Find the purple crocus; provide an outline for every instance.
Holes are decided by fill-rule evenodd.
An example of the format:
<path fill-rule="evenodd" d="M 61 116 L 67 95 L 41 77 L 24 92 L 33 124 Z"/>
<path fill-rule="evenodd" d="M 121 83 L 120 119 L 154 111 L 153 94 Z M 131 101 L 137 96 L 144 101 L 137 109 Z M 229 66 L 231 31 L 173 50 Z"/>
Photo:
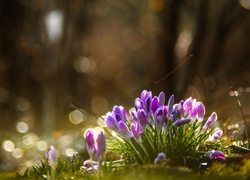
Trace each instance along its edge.
<path fill-rule="evenodd" d="M 140 124 L 138 123 L 132 123 L 131 126 L 131 131 L 133 135 L 136 140 L 136 141 L 140 143 L 141 139 L 140 140 L 141 135 L 141 131 Z"/>
<path fill-rule="evenodd" d="M 108 112 L 105 117 L 105 122 L 107 126 L 108 127 L 112 130 L 116 131 L 117 133 L 118 129 L 118 124 L 116 120 L 113 116 L 111 112 Z"/>
<path fill-rule="evenodd" d="M 106 138 L 103 132 L 101 131 L 97 138 L 97 157 L 100 159 L 105 152 L 106 150 Z"/>
<path fill-rule="evenodd" d="M 159 153 L 157 157 L 154 161 L 154 164 L 162 164 L 160 163 L 164 162 L 165 158 L 166 160 L 166 155 L 162 152 L 160 153 Z"/>
<path fill-rule="evenodd" d="M 165 104 L 165 93 L 164 92 L 160 92 L 158 97 L 159 99 L 159 105 L 162 106 Z"/>
<path fill-rule="evenodd" d="M 217 116 L 216 112 L 213 112 L 208 119 L 204 125 L 203 128 L 205 130 L 213 123 L 217 120 Z"/>
<path fill-rule="evenodd" d="M 208 152 L 208 156 L 210 159 L 225 160 L 225 155 L 220 151 L 214 150 L 212 150 Z"/>
<path fill-rule="evenodd" d="M 179 120 L 178 120 L 173 123 L 174 127 L 176 128 L 183 125 L 187 124 L 192 120 L 189 118 L 184 118 Z"/>
<path fill-rule="evenodd" d="M 135 108 L 131 108 L 129 111 L 130 117 L 131 122 L 135 122 L 133 123 L 137 122 L 137 112 Z"/>
<path fill-rule="evenodd" d="M 126 112 L 123 106 L 117 106 L 117 105 L 113 107 L 112 114 L 114 118 L 115 118 L 117 122 L 122 121 L 124 121 L 125 123 L 126 119 Z"/>
<path fill-rule="evenodd" d="M 195 107 L 192 111 L 192 112 L 195 111 L 195 116 L 197 116 L 198 121 L 202 121 L 204 119 L 205 111 L 205 107 L 203 103 L 199 101 L 197 103 L 196 101 Z"/>
<path fill-rule="evenodd" d="M 170 120 L 172 113 L 174 102 L 174 95 L 171 95 L 168 101 L 168 114 L 167 116 Z"/>
<path fill-rule="evenodd" d="M 172 121 L 176 118 L 180 118 L 181 117 L 177 117 L 178 112 L 179 114 L 180 105 L 178 104 L 174 104 L 172 110 L 172 115 L 170 120 Z"/>
<path fill-rule="evenodd" d="M 192 97 L 189 97 L 189 98 L 185 100 L 183 104 L 184 116 L 188 115 L 191 111 L 193 107 L 193 101 Z"/>
<path fill-rule="evenodd" d="M 94 151 L 94 143 L 95 145 L 94 139 L 94 135 L 92 130 L 88 130 L 86 133 L 86 137 L 85 135 L 86 138 L 87 150 L 90 156 L 91 156 Z"/>
<path fill-rule="evenodd" d="M 144 132 L 146 131 L 147 116 L 147 115 L 144 109 L 138 109 L 137 114 L 137 118 L 139 123 L 143 133 Z"/>
<path fill-rule="evenodd" d="M 129 140 L 132 135 L 127 126 L 123 121 L 119 121 L 121 122 L 118 122 L 118 130 L 121 136 L 125 139 Z"/>
<path fill-rule="evenodd" d="M 156 121 L 155 125 L 157 130 L 159 131 L 163 126 L 165 121 L 164 106 L 162 106 L 158 108 L 155 113 L 155 117 Z"/>
<path fill-rule="evenodd" d="M 147 113 L 148 117 L 149 116 L 151 108 L 152 94 L 152 92 L 150 91 L 144 90 L 143 92 L 142 90 L 141 96 L 140 98 L 136 98 L 135 101 L 135 107 L 138 109 L 144 109 Z"/>
<path fill-rule="evenodd" d="M 159 107 L 159 99 L 156 95 L 152 100 L 151 109 L 153 114 L 154 112 L 155 114 L 155 112 Z"/>
<path fill-rule="evenodd" d="M 209 141 L 213 141 L 219 139 L 222 135 L 223 137 L 223 131 L 219 129 L 217 130 L 209 137 Z"/>
<path fill-rule="evenodd" d="M 46 152 L 45 151 L 45 155 L 49 162 L 51 166 L 55 165 L 56 163 L 56 151 L 54 147 L 55 146 L 50 146 Z"/>

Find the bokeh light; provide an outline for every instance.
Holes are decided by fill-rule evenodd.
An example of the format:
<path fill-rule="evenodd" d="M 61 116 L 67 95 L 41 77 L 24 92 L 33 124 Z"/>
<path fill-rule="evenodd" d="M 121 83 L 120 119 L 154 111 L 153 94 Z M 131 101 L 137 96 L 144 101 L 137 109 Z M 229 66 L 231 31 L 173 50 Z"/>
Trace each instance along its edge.
<path fill-rule="evenodd" d="M 63 20 L 64 17 L 62 12 L 58 10 L 54 10 L 50 12 L 49 12 L 45 18 L 45 23 L 48 35 L 48 39 L 52 42 L 59 40 L 62 34 Z"/>
<path fill-rule="evenodd" d="M 17 108 L 18 110 L 24 112 L 28 110 L 29 110 L 30 106 L 30 104 L 28 100 L 29 99 L 23 98 L 25 97 L 21 97 L 18 99 Z"/>
<path fill-rule="evenodd" d="M 69 119 L 72 124 L 79 124 L 86 120 L 86 115 L 84 115 L 81 111 L 77 110 L 72 110 L 74 111 L 71 111 L 69 115 Z"/>
<path fill-rule="evenodd" d="M 88 74 L 93 73 L 96 69 L 96 65 L 95 61 L 89 58 L 82 56 L 78 57 L 74 62 L 74 67 L 76 71 L 80 73 L 84 73 Z"/>
<path fill-rule="evenodd" d="M 2 142 L 2 146 L 5 151 L 9 152 L 13 152 L 15 148 L 15 144 L 11 141 L 9 140 L 5 140 Z"/>
<path fill-rule="evenodd" d="M 34 133 L 29 133 L 23 136 L 23 140 L 22 141 L 24 145 L 29 146 L 35 145 L 35 144 L 38 140 L 39 139 L 37 135 Z"/>
<path fill-rule="evenodd" d="M 24 154 L 24 153 L 23 149 L 19 148 L 15 148 L 13 152 L 12 151 L 12 156 L 15 158 L 22 158 Z"/>
<path fill-rule="evenodd" d="M 38 141 L 37 144 L 37 149 L 40 151 L 45 151 L 48 147 L 48 143 L 45 141 Z"/>
<path fill-rule="evenodd" d="M 250 8 L 250 0 L 239 0 L 239 4 L 244 8 L 249 10 Z"/>
<path fill-rule="evenodd" d="M 16 125 L 16 127 L 17 131 L 21 133 L 25 133 L 28 132 L 29 128 L 28 124 L 24 122 L 18 122 Z"/>
<path fill-rule="evenodd" d="M 69 157 L 73 156 L 73 155 L 76 151 L 76 150 L 72 148 L 69 148 L 65 150 L 65 154 Z"/>

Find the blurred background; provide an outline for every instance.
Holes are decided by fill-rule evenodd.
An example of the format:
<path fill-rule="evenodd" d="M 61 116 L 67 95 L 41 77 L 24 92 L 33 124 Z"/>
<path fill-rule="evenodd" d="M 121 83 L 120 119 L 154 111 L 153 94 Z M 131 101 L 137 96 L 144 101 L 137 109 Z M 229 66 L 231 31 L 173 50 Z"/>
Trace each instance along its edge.
<path fill-rule="evenodd" d="M 232 124 L 228 130 L 235 134 L 241 132 L 242 117 L 237 101 L 234 96 L 236 94 L 241 103 L 247 120 L 250 107 L 250 0 L 146 0 L 142 1 L 126 0 L 62 0 L 38 0 L 34 1 L 24 0 L 0 0 L 0 7 L 0 150 L 0 171 L 6 171 L 15 170 L 23 166 L 27 167 L 44 158 L 44 153 L 50 144 L 54 145 L 62 155 L 70 156 L 75 150 L 84 153 L 85 145 L 83 138 L 83 133 L 87 128 L 95 125 L 98 117 L 111 110 L 113 105 L 122 105 L 128 108 L 133 106 L 135 98 L 145 89 L 151 90 L 155 96 L 161 91 L 165 92 L 167 97 L 174 93 L 177 102 L 190 96 L 205 102 L 208 116 L 213 110 L 218 113 L 221 127 L 226 120 Z"/>

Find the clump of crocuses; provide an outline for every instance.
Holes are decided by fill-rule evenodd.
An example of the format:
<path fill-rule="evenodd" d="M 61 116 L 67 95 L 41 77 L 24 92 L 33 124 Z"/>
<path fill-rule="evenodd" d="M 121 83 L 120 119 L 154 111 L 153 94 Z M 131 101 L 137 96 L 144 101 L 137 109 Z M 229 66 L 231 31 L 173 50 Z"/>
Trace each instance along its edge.
<path fill-rule="evenodd" d="M 100 132 L 97 137 L 96 142 L 95 139 L 93 130 L 89 129 L 86 133 L 85 135 L 87 150 L 90 157 L 90 160 L 86 160 L 81 168 L 84 170 L 91 171 L 96 171 L 99 169 L 100 171 L 100 168 L 101 164 L 105 157 L 106 147 L 106 138 L 103 131 Z M 98 160 L 94 162 L 94 158 Z"/>
<path fill-rule="evenodd" d="M 112 142 L 116 142 L 120 147 L 120 153 L 124 154 L 124 159 L 126 160 L 143 164 L 148 163 L 158 162 L 159 153 L 167 158 L 181 158 L 189 156 L 195 156 L 200 151 L 207 151 L 212 150 L 206 146 L 208 141 L 211 145 L 211 142 L 216 141 L 223 135 L 221 130 L 217 129 L 214 129 L 213 124 L 217 119 L 217 115 L 214 111 L 208 118 L 205 118 L 206 109 L 203 103 L 191 97 L 185 100 L 182 100 L 175 104 L 174 95 L 171 95 L 167 101 L 164 93 L 162 92 L 157 96 L 153 96 L 151 91 L 143 90 L 139 98 L 136 98 L 134 104 L 135 106 L 128 111 L 127 112 L 123 106 L 114 106 L 112 111 L 107 113 L 105 117 L 105 121 L 108 131 L 114 132 Z"/>

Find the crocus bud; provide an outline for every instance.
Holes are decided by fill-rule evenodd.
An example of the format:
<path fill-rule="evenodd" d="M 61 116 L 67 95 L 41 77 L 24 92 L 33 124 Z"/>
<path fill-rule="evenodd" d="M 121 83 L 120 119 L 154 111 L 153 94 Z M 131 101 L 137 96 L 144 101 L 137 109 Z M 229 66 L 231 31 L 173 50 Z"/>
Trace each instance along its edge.
<path fill-rule="evenodd" d="M 129 111 L 131 122 L 137 122 L 137 112 L 135 108 L 131 108 Z"/>
<path fill-rule="evenodd" d="M 138 142 L 140 143 L 141 130 L 140 125 L 139 123 L 132 123 L 131 127 L 131 131 L 134 137 L 137 141 Z"/>
<path fill-rule="evenodd" d="M 218 139 L 223 135 L 223 131 L 219 129 L 218 129 L 209 137 L 209 141 L 213 141 Z"/>
<path fill-rule="evenodd" d="M 203 103 L 201 102 L 197 102 L 195 106 L 196 113 L 197 115 L 198 121 L 202 121 L 204 117 L 205 113 L 205 107 Z"/>
<path fill-rule="evenodd" d="M 51 145 L 45 153 L 45 155 L 49 162 L 51 166 L 55 165 L 56 163 L 56 151 L 54 147 L 52 146 Z"/>
<path fill-rule="evenodd" d="M 140 98 L 136 98 L 134 102 L 135 106 L 137 109 L 141 109 L 145 107 L 144 106 L 142 100 Z"/>
<path fill-rule="evenodd" d="M 162 151 L 161 154 L 160 152 L 155 160 L 154 159 L 154 164 L 162 164 L 160 163 L 164 162 L 164 161 L 166 157 L 166 156 Z"/>
<path fill-rule="evenodd" d="M 137 118 L 142 130 L 142 132 L 145 132 L 146 130 L 147 116 L 147 115 L 144 109 L 139 109 L 137 112 Z"/>
<path fill-rule="evenodd" d="M 123 106 L 117 106 L 117 105 L 113 107 L 113 109 L 112 114 L 114 118 L 115 118 L 117 122 L 122 121 L 126 121 L 126 112 Z"/>
<path fill-rule="evenodd" d="M 148 117 L 150 114 L 151 109 L 152 97 L 148 97 L 145 102 L 145 110 L 147 114 Z"/>
<path fill-rule="evenodd" d="M 141 94 L 141 100 L 145 102 L 147 100 L 145 99 L 152 98 L 152 92 L 151 91 L 143 90 Z"/>
<path fill-rule="evenodd" d="M 119 121 L 121 122 L 118 122 L 118 129 L 121 136 L 126 139 L 129 140 L 132 135 L 127 126 L 123 121 Z"/>
<path fill-rule="evenodd" d="M 191 120 L 190 118 L 186 118 L 178 120 L 173 123 L 174 127 L 176 128 L 182 125 L 188 124 Z"/>
<path fill-rule="evenodd" d="M 152 100 L 151 109 L 154 114 L 155 112 L 159 107 L 159 98 L 155 96 Z"/>
<path fill-rule="evenodd" d="M 168 115 L 167 115 L 170 120 L 171 117 L 174 103 L 174 95 L 171 95 L 168 101 Z"/>
<path fill-rule="evenodd" d="M 92 130 L 88 130 L 86 133 L 86 137 L 85 135 L 86 138 L 87 150 L 90 156 L 91 156 L 94 151 L 94 143 L 95 145 L 94 139 L 94 135 Z"/>
<path fill-rule="evenodd" d="M 193 101 L 192 97 L 189 97 L 189 98 L 185 100 L 183 105 L 184 115 L 185 115 L 189 114 L 193 107 Z"/>
<path fill-rule="evenodd" d="M 106 138 L 103 132 L 101 131 L 97 138 L 97 155 L 100 159 L 105 152 L 106 150 Z"/>
<path fill-rule="evenodd" d="M 212 151 L 208 152 L 208 155 L 210 159 L 216 159 L 221 160 L 225 160 L 225 155 L 220 151 L 214 150 L 210 150 Z"/>
<path fill-rule="evenodd" d="M 156 124 L 155 125 L 157 130 L 159 131 L 163 126 L 165 121 L 164 108 L 163 106 L 162 106 L 158 108 L 155 113 Z"/>
<path fill-rule="evenodd" d="M 111 113 L 112 112 L 108 112 L 106 115 L 105 120 L 105 122 L 107 126 L 108 127 L 112 130 L 117 131 L 118 129 L 117 125 L 118 127 L 118 125 L 116 120 Z"/>
<path fill-rule="evenodd" d="M 165 104 L 165 93 L 164 92 L 160 92 L 159 97 L 158 95 L 159 99 L 159 105 L 162 106 Z"/>
<path fill-rule="evenodd" d="M 213 123 L 217 120 L 217 114 L 214 112 L 213 112 L 204 125 L 203 128 L 205 130 Z"/>

